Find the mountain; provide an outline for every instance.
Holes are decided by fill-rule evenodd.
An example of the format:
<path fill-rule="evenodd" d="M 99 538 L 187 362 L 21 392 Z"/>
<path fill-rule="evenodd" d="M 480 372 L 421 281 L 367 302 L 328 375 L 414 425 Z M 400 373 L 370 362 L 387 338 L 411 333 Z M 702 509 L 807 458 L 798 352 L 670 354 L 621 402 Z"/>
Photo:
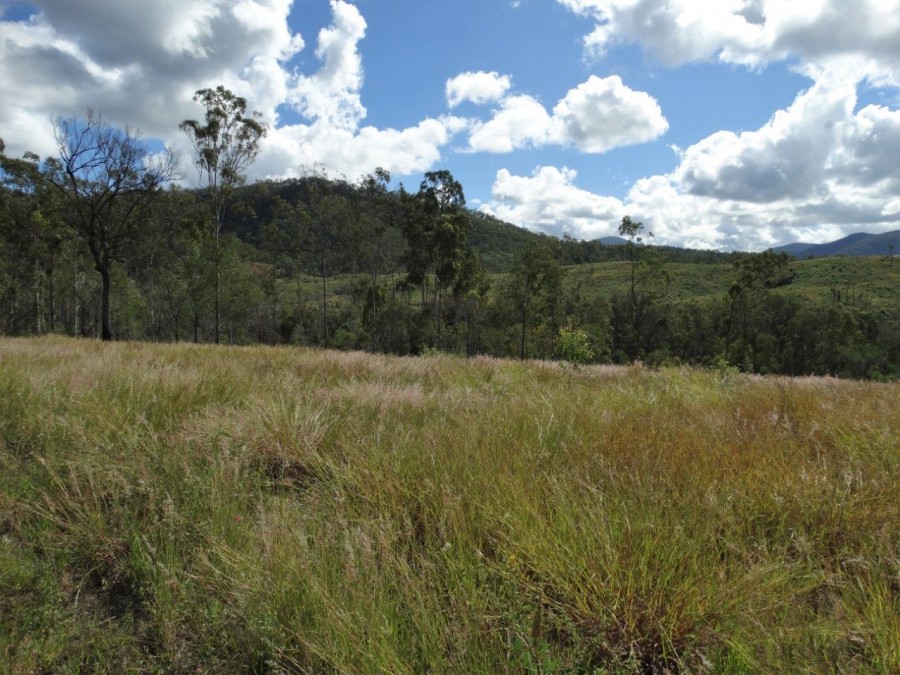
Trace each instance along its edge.
<path fill-rule="evenodd" d="M 599 239 L 601 244 L 606 246 L 610 246 L 625 245 L 629 241 L 621 237 L 615 236 L 607 236 Z"/>
<path fill-rule="evenodd" d="M 774 248 L 774 252 L 785 252 L 800 259 L 829 257 L 834 256 L 864 256 L 900 254 L 900 230 L 875 235 L 867 233 L 855 233 L 838 240 L 822 244 L 813 244 L 798 242 L 785 245 Z"/>
<path fill-rule="evenodd" d="M 897 230 L 877 235 L 872 235 L 865 239 L 861 239 L 847 247 L 841 250 L 840 255 L 851 256 L 888 255 L 896 254 L 900 256 L 900 230 Z"/>
<path fill-rule="evenodd" d="M 799 258 L 803 258 L 803 252 L 817 245 L 807 242 L 796 242 L 777 247 L 772 250 L 778 253 L 784 252 Z"/>

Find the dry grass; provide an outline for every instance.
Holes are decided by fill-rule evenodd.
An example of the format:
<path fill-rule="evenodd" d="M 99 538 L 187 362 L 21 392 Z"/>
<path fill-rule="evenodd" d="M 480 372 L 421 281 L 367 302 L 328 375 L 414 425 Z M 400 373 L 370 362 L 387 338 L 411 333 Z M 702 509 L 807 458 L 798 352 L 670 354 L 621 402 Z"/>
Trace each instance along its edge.
<path fill-rule="evenodd" d="M 0 341 L 0 670 L 12 672 L 559 672 L 899 672 L 900 653 L 900 384 L 753 378 L 699 371 L 601 367 L 570 370 L 552 364 L 452 358 L 397 358 L 290 349 L 100 343 L 56 339 Z"/>

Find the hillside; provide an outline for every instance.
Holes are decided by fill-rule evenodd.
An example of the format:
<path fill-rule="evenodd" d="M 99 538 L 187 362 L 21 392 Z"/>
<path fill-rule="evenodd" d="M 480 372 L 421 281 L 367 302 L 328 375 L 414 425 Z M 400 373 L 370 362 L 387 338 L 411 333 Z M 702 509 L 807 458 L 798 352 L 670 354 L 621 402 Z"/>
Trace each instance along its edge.
<path fill-rule="evenodd" d="M 851 256 L 869 256 L 876 255 L 883 256 L 900 255 L 900 230 L 896 230 L 878 235 L 873 235 L 855 242 L 839 250 L 836 255 Z"/>
<path fill-rule="evenodd" d="M 695 370 L 593 367 L 574 370 L 547 363 L 453 358 L 405 358 L 272 347 L 249 348 L 0 338 L 0 661 L 5 672 L 653 672 L 896 672 L 900 667 L 900 605 L 895 591 L 900 477 L 900 387 L 822 379 L 771 379 Z"/>
<path fill-rule="evenodd" d="M 790 266 L 793 273 L 792 282 L 780 288 L 776 292 L 822 302 L 828 301 L 835 292 L 856 298 L 900 317 L 900 258 L 862 257 L 838 257 L 793 261 Z M 665 290 L 669 297 L 675 300 L 723 300 L 736 274 L 732 264 L 667 263 L 666 267 L 671 279 Z M 572 266 L 567 269 L 570 284 L 578 285 L 588 294 L 607 298 L 618 292 L 624 292 L 628 286 L 628 265 L 620 262 Z"/>
<path fill-rule="evenodd" d="M 611 236 L 589 241 L 560 238 L 536 233 L 478 211 L 467 210 L 470 226 L 469 243 L 488 272 L 496 273 L 509 271 L 515 258 L 530 241 L 545 241 L 559 247 L 562 263 L 569 265 L 621 261 L 627 257 L 624 237 Z M 336 195 L 343 199 L 365 202 L 367 198 L 357 187 L 344 182 L 311 177 L 281 181 L 260 183 L 240 188 L 225 228 L 248 243 L 259 247 L 262 228 L 276 217 L 276 203 L 279 199 L 308 209 L 315 190 L 324 195 Z M 857 232 L 837 241 L 821 244 L 793 243 L 774 248 L 774 252 L 785 252 L 801 260 L 837 256 L 890 256 L 893 250 L 900 255 L 900 230 L 877 235 Z M 728 253 L 658 245 L 657 249 L 670 263 L 728 264 L 745 253 L 737 252 Z M 397 213 L 401 208 L 399 193 L 389 193 L 385 213 Z M 341 272 L 352 272 L 352 266 L 340 267 L 341 261 L 348 261 L 350 256 L 336 256 Z M 306 271 L 312 273 L 315 262 L 311 258 Z M 395 228 L 399 215 L 387 220 Z"/>
<path fill-rule="evenodd" d="M 485 268 L 492 273 L 510 269 L 516 257 L 526 245 L 530 241 L 546 239 L 546 237 L 498 219 L 492 216 L 476 211 L 469 211 L 472 228 L 469 241 Z"/>
<path fill-rule="evenodd" d="M 825 304 L 831 303 L 836 292 L 849 302 L 882 310 L 894 321 L 900 323 L 900 260 L 861 257 L 857 258 L 831 258 L 794 261 L 790 266 L 793 271 L 792 282 L 774 291 L 782 295 Z M 723 303 L 728 289 L 736 274 L 732 264 L 666 263 L 669 283 L 659 290 L 664 293 L 666 299 L 678 303 L 691 301 Z M 570 292 L 577 292 L 583 300 L 597 299 L 609 300 L 616 294 L 625 294 L 629 286 L 629 268 L 626 262 L 608 262 L 567 266 L 564 286 Z M 315 303 L 321 295 L 321 280 L 304 274 L 299 280 L 286 280 L 282 287 L 282 295 L 307 303 Z M 337 307 L 350 306 L 354 285 L 358 278 L 352 275 L 338 275 L 328 280 L 328 291 Z M 508 277 L 505 273 L 489 274 L 490 294 L 500 294 Z"/>
<path fill-rule="evenodd" d="M 308 216 L 312 211 L 311 201 L 316 194 L 321 198 L 339 198 L 355 205 L 345 213 L 351 222 L 363 219 L 368 197 L 358 187 L 345 182 L 308 177 L 281 181 L 266 181 L 242 187 L 236 191 L 235 202 L 229 212 L 224 229 L 254 247 L 261 247 L 263 229 L 270 223 L 278 220 L 279 201 L 297 206 L 308 215 L 305 220 L 299 215 L 297 230 L 292 235 L 304 241 L 312 237 L 313 222 Z M 468 209 L 467 213 L 470 229 L 468 242 L 485 269 L 490 273 L 509 272 L 516 257 L 529 242 L 545 242 L 557 247 L 561 261 L 568 265 L 624 260 L 628 255 L 623 245 L 628 241 L 620 237 L 605 237 L 597 240 L 587 241 L 556 237 L 534 232 L 478 211 Z M 719 263 L 729 261 L 740 254 L 672 247 L 658 247 L 668 260 L 674 262 Z M 400 228 L 403 218 L 403 198 L 400 192 L 390 192 L 385 197 L 386 203 L 379 207 L 391 232 L 401 240 Z M 337 250 L 333 255 L 336 272 L 353 272 L 352 256 Z M 308 254 L 304 259 L 304 272 L 315 275 L 317 257 Z M 333 244 L 337 249 L 352 249 L 354 244 L 352 236 L 346 242 L 335 236 Z"/>

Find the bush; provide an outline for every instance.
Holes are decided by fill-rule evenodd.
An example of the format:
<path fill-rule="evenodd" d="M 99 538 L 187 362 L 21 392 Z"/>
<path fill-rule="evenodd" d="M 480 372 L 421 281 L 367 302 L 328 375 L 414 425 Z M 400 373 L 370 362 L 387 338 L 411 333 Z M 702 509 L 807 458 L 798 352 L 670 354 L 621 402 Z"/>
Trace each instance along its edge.
<path fill-rule="evenodd" d="M 585 365 L 594 359 L 594 352 L 587 332 L 570 324 L 560 328 L 554 341 L 557 357 L 575 366 Z"/>

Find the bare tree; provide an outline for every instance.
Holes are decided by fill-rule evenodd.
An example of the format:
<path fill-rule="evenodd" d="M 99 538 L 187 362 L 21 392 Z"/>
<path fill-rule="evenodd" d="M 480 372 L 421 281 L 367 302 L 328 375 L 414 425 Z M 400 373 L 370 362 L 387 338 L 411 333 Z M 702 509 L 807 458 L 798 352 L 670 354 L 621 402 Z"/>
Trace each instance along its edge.
<path fill-rule="evenodd" d="M 59 150 L 59 159 L 48 160 L 46 167 L 47 178 L 69 205 L 67 223 L 87 245 L 102 280 L 101 321 L 101 336 L 104 341 L 113 338 L 110 311 L 111 265 L 127 241 L 133 236 L 145 210 L 158 194 L 163 186 L 177 176 L 179 158 L 169 150 L 152 155 L 141 141 L 139 132 L 105 122 L 100 115 L 88 110 L 85 120 L 54 118 L 55 134 Z"/>

